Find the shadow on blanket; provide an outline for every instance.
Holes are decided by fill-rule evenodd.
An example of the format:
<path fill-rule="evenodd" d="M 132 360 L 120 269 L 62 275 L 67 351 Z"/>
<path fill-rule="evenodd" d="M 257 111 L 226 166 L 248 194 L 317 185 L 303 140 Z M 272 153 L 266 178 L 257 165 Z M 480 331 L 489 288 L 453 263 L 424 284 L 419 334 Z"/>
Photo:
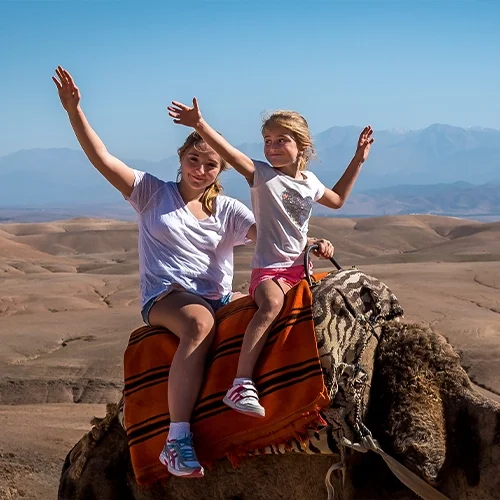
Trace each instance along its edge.
<path fill-rule="evenodd" d="M 307 428 L 320 418 L 319 411 L 329 403 L 319 359 L 312 315 L 312 296 L 306 281 L 302 280 L 298 285 L 288 292 L 282 313 L 273 326 L 255 373 L 255 379 L 266 413 L 265 419 L 257 419 L 237 413 L 224 405 L 222 399 L 234 378 L 244 332 L 257 307 L 250 297 L 240 299 L 220 309 L 216 314 L 217 331 L 208 362 L 205 381 L 191 422 L 198 456 L 201 462 L 208 465 L 213 461 L 227 456 L 233 460 L 251 450 L 274 444 L 281 444 L 307 435 Z M 169 366 L 178 344 L 177 338 L 167 329 L 143 327 L 132 332 L 125 354 L 124 362 L 125 388 L 125 424 L 135 476 L 138 483 L 146 485 L 168 477 L 168 472 L 158 459 L 169 429 L 167 394 Z"/>

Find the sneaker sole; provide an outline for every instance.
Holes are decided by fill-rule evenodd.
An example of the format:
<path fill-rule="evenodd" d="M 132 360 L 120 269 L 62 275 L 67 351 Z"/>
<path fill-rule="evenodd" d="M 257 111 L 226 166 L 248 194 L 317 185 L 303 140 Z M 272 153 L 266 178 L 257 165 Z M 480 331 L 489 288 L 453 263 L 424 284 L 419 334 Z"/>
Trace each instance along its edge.
<path fill-rule="evenodd" d="M 242 414 L 258 418 L 264 418 L 265 416 L 265 410 L 263 411 L 256 410 L 254 411 L 250 411 L 241 409 L 234 405 L 234 404 L 229 398 L 225 397 L 223 399 L 224 404 L 225 404 L 230 408 Z"/>
<path fill-rule="evenodd" d="M 202 469 L 193 471 L 189 473 L 183 473 L 169 467 L 168 468 L 169 473 L 173 475 L 173 476 L 185 478 L 203 478 L 204 476 L 204 470 Z"/>

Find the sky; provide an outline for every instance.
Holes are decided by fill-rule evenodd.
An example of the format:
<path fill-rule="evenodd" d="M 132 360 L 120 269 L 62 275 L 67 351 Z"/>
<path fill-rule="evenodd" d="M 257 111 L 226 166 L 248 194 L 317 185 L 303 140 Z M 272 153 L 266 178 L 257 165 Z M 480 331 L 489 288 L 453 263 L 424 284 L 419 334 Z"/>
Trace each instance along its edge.
<path fill-rule="evenodd" d="M 500 129 L 500 0 L 394 0 L 390 1 L 324 0 L 127 1 L 123 0 L 0 0 L 0 157 L 22 149 L 64 147 L 78 148 L 50 75 L 59 63 L 71 72 L 82 94 L 81 107 L 110 152 L 125 159 L 159 160 L 173 154 L 190 130 L 172 123 L 164 107 L 173 99 L 189 103 L 196 95 L 205 118 L 234 144 L 260 141 L 261 116 L 267 111 L 281 108 L 297 110 L 306 117 L 314 134 L 336 125 L 371 125 L 376 129 L 420 129 L 437 122 L 464 127 L 479 126 Z"/>

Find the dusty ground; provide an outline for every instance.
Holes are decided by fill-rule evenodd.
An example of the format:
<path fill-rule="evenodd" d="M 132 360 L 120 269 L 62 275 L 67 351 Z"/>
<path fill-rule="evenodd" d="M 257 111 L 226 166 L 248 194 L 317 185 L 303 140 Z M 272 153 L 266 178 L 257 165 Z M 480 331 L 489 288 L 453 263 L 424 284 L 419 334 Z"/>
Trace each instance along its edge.
<path fill-rule="evenodd" d="M 89 427 L 91 416 L 104 414 L 104 403 L 117 400 L 121 389 L 123 352 L 130 332 L 140 324 L 137 279 L 137 229 L 134 223 L 83 219 L 39 224 L 0 224 L 0 499 L 50 499 L 56 497 L 59 472 L 66 453 Z M 500 223 L 480 223 L 451 218 L 424 216 L 402 216 L 370 219 L 313 219 L 310 234 L 330 238 L 337 246 L 337 259 L 346 267 L 354 264 L 385 281 L 401 300 L 408 320 L 430 323 L 462 353 L 463 364 L 476 384 L 491 397 L 500 399 L 500 369 L 497 361 L 500 355 Z M 252 247 L 237 250 L 235 289 L 246 290 Z M 329 268 L 329 264 L 318 261 L 315 268 Z"/>

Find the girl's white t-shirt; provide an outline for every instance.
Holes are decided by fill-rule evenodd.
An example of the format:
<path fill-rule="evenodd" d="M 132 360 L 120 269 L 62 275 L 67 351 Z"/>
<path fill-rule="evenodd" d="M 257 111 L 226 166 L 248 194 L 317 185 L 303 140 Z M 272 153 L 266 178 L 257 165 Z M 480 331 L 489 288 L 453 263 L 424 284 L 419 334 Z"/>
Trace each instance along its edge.
<path fill-rule="evenodd" d="M 187 207 L 180 194 L 176 183 L 163 181 L 150 174 L 134 169 L 135 180 L 132 194 L 126 198 L 139 215 L 139 268 L 142 305 L 152 298 L 162 293 L 175 284 L 189 291 L 210 299 L 218 299 L 232 291 L 233 269 L 233 246 L 245 244 L 248 231 L 255 222 L 252 212 L 242 203 L 235 199 L 221 195 L 217 196 L 215 203 L 215 213 L 203 220 L 198 220 Z"/>
<path fill-rule="evenodd" d="M 253 210 L 257 224 L 257 236 L 256 247 L 252 263 L 252 268 L 286 268 L 296 265 L 302 265 L 304 251 L 307 243 L 308 223 L 311 215 L 313 202 L 321 198 L 325 191 L 325 187 L 311 171 L 302 171 L 304 179 L 295 179 L 281 172 L 278 168 L 274 168 L 267 163 L 254 160 L 255 170 L 253 182 L 251 186 L 251 198 Z"/>

